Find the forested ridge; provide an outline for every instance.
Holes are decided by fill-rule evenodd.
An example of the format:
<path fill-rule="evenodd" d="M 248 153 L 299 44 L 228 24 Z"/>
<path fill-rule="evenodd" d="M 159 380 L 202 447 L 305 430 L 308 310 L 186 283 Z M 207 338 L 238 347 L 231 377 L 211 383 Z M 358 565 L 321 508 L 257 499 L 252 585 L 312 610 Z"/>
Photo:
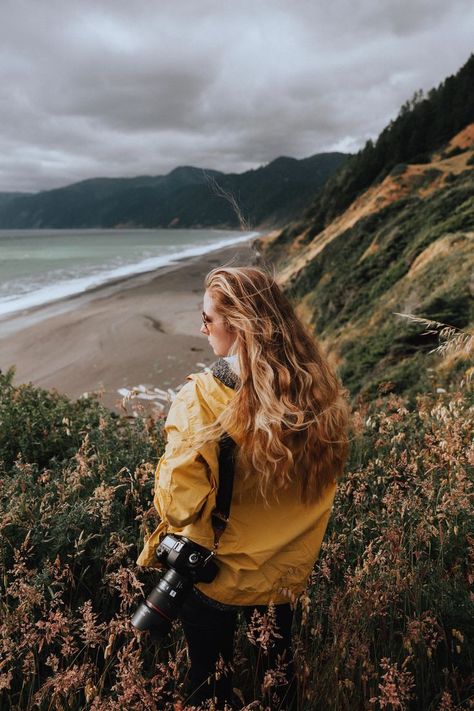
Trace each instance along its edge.
<path fill-rule="evenodd" d="M 230 174 L 188 166 L 177 167 L 166 176 L 140 176 L 133 178 L 94 178 L 56 189 L 28 195 L 0 194 L 0 228 L 179 228 L 206 227 L 240 229 L 266 228 L 282 225 L 299 215 L 309 200 L 322 188 L 328 177 L 346 160 L 346 154 L 333 152 L 322 154 L 299 160 L 283 156 L 260 168 L 239 174 Z M 238 201 L 244 224 L 240 221 L 232 202 L 232 197 Z"/>
<path fill-rule="evenodd" d="M 474 322 L 474 286 L 471 279 L 474 253 L 474 55 L 461 70 L 423 98 L 420 94 L 403 106 L 399 116 L 357 155 L 350 158 L 330 180 L 301 219 L 293 222 L 261 246 L 266 257 L 277 264 L 284 287 L 313 331 L 328 347 L 351 394 L 374 397 L 380 390 L 413 394 L 446 385 L 451 369 L 461 371 L 469 366 L 469 353 L 450 357 L 449 363 L 429 352 L 438 346 L 438 335 L 444 325 L 469 332 Z M 396 315 L 402 313 L 439 324 L 430 326 Z"/>
<path fill-rule="evenodd" d="M 397 164 L 430 162 L 430 153 L 448 142 L 459 131 L 474 120 L 474 54 L 455 75 L 448 77 L 436 88 L 431 89 L 426 95 L 420 90 L 402 106 L 398 115 L 380 134 L 375 141 L 369 140 L 361 151 L 350 157 L 341 169 L 329 179 L 322 194 L 318 196 L 308 208 L 303 223 L 312 223 L 307 235 L 308 240 L 320 231 L 339 214 L 363 191 L 375 182 L 383 180 Z M 301 222 L 289 228 L 290 235 L 301 230 Z"/>

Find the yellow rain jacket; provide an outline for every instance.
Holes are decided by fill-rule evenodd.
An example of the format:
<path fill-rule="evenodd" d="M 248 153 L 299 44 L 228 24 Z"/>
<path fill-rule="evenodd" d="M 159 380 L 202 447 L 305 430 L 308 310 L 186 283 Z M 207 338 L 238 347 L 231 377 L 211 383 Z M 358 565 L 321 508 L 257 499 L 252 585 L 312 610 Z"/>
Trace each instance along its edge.
<path fill-rule="evenodd" d="M 309 505 L 301 504 L 294 490 L 286 489 L 273 498 L 266 507 L 258 491 L 255 478 L 249 477 L 244 481 L 243 472 L 236 466 L 233 494 L 228 523 L 219 543 L 216 556 L 220 572 L 212 583 L 198 583 L 197 588 L 207 596 L 222 603 L 234 605 L 267 604 L 271 601 L 276 604 L 288 602 L 303 591 L 320 548 L 330 515 L 337 483 L 330 484 L 321 500 Z M 143 566 L 162 567 L 153 555 L 160 539 L 167 532 L 185 536 L 211 550 L 215 539 L 210 516 L 215 506 L 218 483 L 218 442 L 207 443 L 195 452 L 183 445 L 183 437 L 212 422 L 234 395 L 234 390 L 209 370 L 190 376 L 172 404 L 166 421 L 167 445 L 157 467 L 154 503 L 162 522 L 146 541 L 137 563 Z M 221 374 L 236 377 L 224 358 L 218 361 Z"/>

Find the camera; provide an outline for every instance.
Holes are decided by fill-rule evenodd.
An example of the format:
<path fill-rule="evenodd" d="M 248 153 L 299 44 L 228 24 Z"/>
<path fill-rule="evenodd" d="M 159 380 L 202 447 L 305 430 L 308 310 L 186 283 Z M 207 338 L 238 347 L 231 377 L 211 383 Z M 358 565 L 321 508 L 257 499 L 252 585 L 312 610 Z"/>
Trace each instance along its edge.
<path fill-rule="evenodd" d="M 200 582 L 212 583 L 218 572 L 218 566 L 214 559 L 214 553 L 185 537 L 172 534 L 167 534 L 159 544 L 155 553 L 158 560 L 168 568 L 150 594 L 138 608 L 131 620 L 132 626 L 141 631 L 149 631 L 152 637 L 157 640 L 167 635 L 171 628 L 173 620 L 178 616 L 181 605 L 195 583 Z"/>

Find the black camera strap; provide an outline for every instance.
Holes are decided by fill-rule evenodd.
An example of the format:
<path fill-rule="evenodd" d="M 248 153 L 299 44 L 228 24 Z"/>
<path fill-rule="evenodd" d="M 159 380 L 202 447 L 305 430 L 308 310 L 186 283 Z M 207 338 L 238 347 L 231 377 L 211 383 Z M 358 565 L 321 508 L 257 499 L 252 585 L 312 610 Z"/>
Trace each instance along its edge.
<path fill-rule="evenodd" d="M 212 513 L 212 524 L 214 532 L 214 549 L 216 549 L 220 539 L 226 527 L 229 516 L 233 490 L 235 459 L 234 461 L 235 447 L 235 442 L 226 434 L 221 437 L 219 444 L 219 483 L 216 498 L 216 505 Z"/>
<path fill-rule="evenodd" d="M 219 482 L 216 497 L 216 505 L 212 513 L 212 525 L 214 532 L 214 550 L 216 550 L 220 539 L 226 527 L 230 512 L 233 490 L 235 462 L 235 441 L 225 432 L 221 437 L 219 443 Z M 238 377 L 223 358 L 217 361 L 211 369 L 213 375 L 227 386 L 235 389 L 238 382 Z"/>

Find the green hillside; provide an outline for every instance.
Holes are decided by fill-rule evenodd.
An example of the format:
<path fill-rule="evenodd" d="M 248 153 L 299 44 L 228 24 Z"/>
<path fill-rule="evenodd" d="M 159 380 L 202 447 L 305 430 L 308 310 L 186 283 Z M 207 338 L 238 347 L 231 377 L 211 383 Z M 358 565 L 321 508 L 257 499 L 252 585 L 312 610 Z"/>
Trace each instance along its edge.
<path fill-rule="evenodd" d="M 449 186 L 424 199 L 417 197 L 406 198 L 362 219 L 335 239 L 288 283 L 288 292 L 297 300 L 304 298 L 316 331 L 332 342 L 342 359 L 341 374 L 345 383 L 353 393 L 369 390 L 373 395 L 381 385 L 398 392 L 408 389 L 412 391 L 425 391 L 429 385 L 432 360 L 425 358 L 425 353 L 437 346 L 437 334 L 423 335 L 411 322 L 397 317 L 395 313 L 409 313 L 464 329 L 474 322 L 474 300 L 470 281 L 474 259 L 474 175 L 472 169 L 462 174 Z M 443 385 L 441 375 L 436 382 Z"/>
<path fill-rule="evenodd" d="M 464 352 L 447 359 L 428 353 L 439 345 L 437 332 L 426 333 L 427 326 L 395 314 L 404 313 L 469 331 L 474 325 L 474 285 L 471 278 L 474 261 L 474 124 L 474 107 L 469 97 L 462 107 L 463 126 L 448 104 L 443 124 L 439 102 L 449 94 L 453 101 L 466 90 L 468 78 L 474 96 L 473 56 L 456 76 L 448 79 L 426 99 L 404 107 L 399 118 L 383 131 L 374 148 L 379 159 L 376 178 L 354 198 L 354 180 L 358 179 L 361 185 L 370 178 L 360 170 L 367 146 L 359 155 L 349 159 L 327 185 L 300 222 L 291 224 L 264 248 L 266 258 L 276 261 L 287 293 L 298 305 L 299 312 L 326 344 L 339 367 L 344 382 L 353 395 L 375 395 L 381 391 L 417 393 L 435 387 L 446 387 L 451 372 L 469 368 L 472 356 Z M 401 154 L 399 138 L 421 116 L 433 116 L 434 129 L 424 121 L 425 136 L 422 160 L 415 140 L 410 151 L 404 147 L 404 162 L 395 165 L 390 146 L 398 160 Z M 440 136 L 446 137 L 447 127 L 459 129 L 440 145 Z M 379 163 L 386 150 L 386 164 Z"/>

